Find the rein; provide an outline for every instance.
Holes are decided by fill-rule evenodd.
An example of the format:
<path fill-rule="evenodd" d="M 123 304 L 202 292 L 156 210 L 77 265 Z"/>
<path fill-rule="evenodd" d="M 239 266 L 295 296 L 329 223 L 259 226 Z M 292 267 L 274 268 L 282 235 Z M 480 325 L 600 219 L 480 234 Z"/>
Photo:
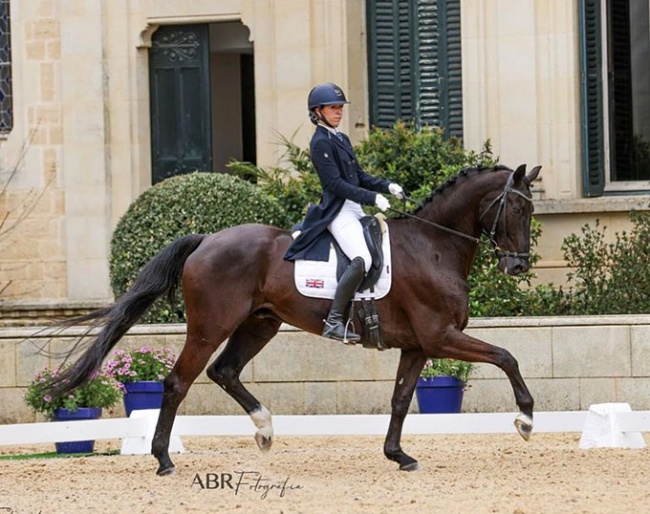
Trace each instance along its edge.
<path fill-rule="evenodd" d="M 514 173 L 511 173 L 502 192 L 496 197 L 479 217 L 480 220 L 498 201 L 499 204 L 495 218 L 491 228 L 490 232 L 484 231 L 492 244 L 497 256 L 514 257 L 529 258 L 530 253 L 520 253 L 503 250 L 498 244 L 494 238 L 499 218 L 505 211 L 505 207 L 508 193 L 513 193 L 520 196 L 529 202 L 532 202 L 532 198 L 527 196 L 522 192 L 512 188 L 513 178 Z M 441 230 L 470 241 L 476 244 L 480 244 L 481 240 L 475 237 L 439 224 L 425 219 L 418 216 L 389 207 L 390 210 L 400 215 L 412 218 Z M 404 202 L 409 201 L 423 208 L 423 203 L 403 194 Z M 507 236 L 506 218 L 504 215 L 504 230 Z"/>
<path fill-rule="evenodd" d="M 463 238 L 473 242 L 476 244 L 480 244 L 480 239 L 461 232 L 455 230 L 450 228 L 425 219 L 415 215 L 408 213 L 389 207 L 388 209 L 398 214 L 415 219 L 419 221 L 435 227 L 441 230 Z M 420 203 L 410 198 L 405 196 L 404 196 L 404 200 L 413 201 L 411 202 Z"/>

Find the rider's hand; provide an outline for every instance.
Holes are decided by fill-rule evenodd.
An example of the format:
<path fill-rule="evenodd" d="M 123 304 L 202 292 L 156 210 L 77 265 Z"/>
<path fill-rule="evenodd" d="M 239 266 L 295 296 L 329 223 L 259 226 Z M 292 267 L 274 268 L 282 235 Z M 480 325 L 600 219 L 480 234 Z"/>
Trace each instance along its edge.
<path fill-rule="evenodd" d="M 390 204 L 386 197 L 385 197 L 381 194 L 377 193 L 379 194 L 376 194 L 375 205 L 383 212 L 385 212 L 390 206 Z"/>
<path fill-rule="evenodd" d="M 401 186 L 395 183 L 391 183 L 388 187 L 389 188 L 389 192 L 398 199 L 400 200 L 404 199 L 404 194 L 403 190 Z"/>

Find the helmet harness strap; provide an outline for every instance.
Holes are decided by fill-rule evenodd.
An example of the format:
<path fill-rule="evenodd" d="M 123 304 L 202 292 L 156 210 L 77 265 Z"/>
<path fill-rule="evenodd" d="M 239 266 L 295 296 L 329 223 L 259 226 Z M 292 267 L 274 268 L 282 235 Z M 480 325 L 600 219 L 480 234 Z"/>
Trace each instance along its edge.
<path fill-rule="evenodd" d="M 324 116 L 321 115 L 323 114 L 316 113 L 317 108 L 320 112 L 323 106 L 322 105 L 317 107 L 310 111 L 310 116 L 314 121 L 315 119 L 316 123 L 321 122 L 327 126 L 333 129 L 337 129 L 332 124 L 328 122 Z"/>

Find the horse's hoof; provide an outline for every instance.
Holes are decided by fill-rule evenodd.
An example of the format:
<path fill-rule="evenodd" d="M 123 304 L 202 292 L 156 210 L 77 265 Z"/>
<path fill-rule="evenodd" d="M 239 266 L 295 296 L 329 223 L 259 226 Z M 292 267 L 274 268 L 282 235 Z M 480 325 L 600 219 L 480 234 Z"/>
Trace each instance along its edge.
<path fill-rule="evenodd" d="M 409 471 L 409 472 L 413 471 L 417 471 L 421 469 L 420 464 L 416 461 L 400 466 L 400 470 L 405 471 Z"/>
<path fill-rule="evenodd" d="M 532 432 L 533 426 L 533 421 L 531 417 L 520 412 L 515 419 L 514 424 L 519 434 L 525 441 L 529 440 Z"/>
<path fill-rule="evenodd" d="M 162 466 L 158 468 L 157 473 L 158 476 L 167 476 L 175 474 L 176 470 L 175 466 L 171 465 L 173 466 L 165 467 L 163 468 Z"/>
<path fill-rule="evenodd" d="M 269 451 L 272 445 L 272 435 L 266 436 L 261 431 L 257 431 L 255 435 L 255 440 L 260 450 L 264 452 Z"/>

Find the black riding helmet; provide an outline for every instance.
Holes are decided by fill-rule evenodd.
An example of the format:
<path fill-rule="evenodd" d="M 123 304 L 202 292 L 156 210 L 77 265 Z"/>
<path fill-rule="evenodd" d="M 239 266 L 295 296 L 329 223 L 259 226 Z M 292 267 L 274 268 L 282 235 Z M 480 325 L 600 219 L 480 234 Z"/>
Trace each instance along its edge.
<path fill-rule="evenodd" d="M 344 93 L 340 87 L 332 83 L 324 83 L 316 86 L 311 90 L 308 96 L 308 106 L 310 122 L 317 125 L 320 120 L 329 125 L 326 120 L 314 112 L 314 109 L 326 105 L 339 105 L 349 103 L 346 98 Z"/>

